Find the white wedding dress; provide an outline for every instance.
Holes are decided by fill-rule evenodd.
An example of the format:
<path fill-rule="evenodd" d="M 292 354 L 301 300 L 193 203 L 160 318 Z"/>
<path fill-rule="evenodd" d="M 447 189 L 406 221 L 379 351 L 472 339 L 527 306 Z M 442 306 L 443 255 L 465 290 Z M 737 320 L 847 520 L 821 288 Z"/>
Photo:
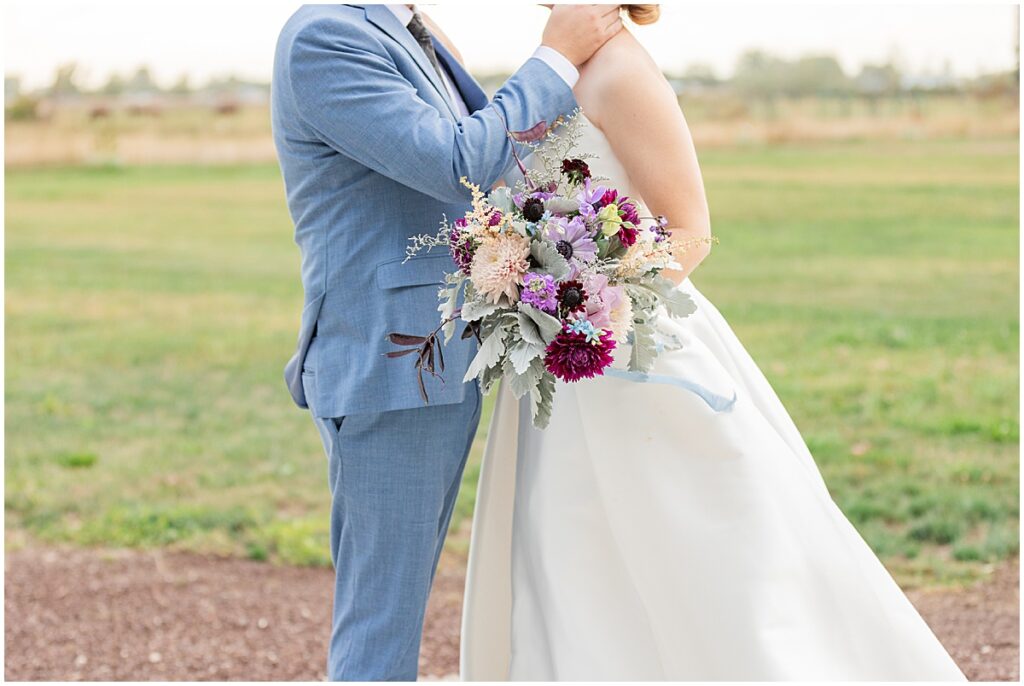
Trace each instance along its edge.
<path fill-rule="evenodd" d="M 491 425 L 474 515 L 462 631 L 461 675 L 464 680 L 894 680 L 962 681 L 965 677 L 865 542 L 832 501 L 805 443 L 773 390 L 716 308 L 687 280 L 681 287 L 697 302 L 697 312 L 685 320 L 663 319 L 662 327 L 683 342 L 682 349 L 662 354 L 646 381 L 618 372 L 575 384 L 558 383 L 550 426 L 542 432 L 531 427 L 529 409 L 502 387 Z M 631 183 L 600 131 L 589 126 L 581 147 L 600 156 L 591 167 L 611 185 L 629 193 Z M 620 350 L 614 367 L 624 369 L 628 351 Z"/>

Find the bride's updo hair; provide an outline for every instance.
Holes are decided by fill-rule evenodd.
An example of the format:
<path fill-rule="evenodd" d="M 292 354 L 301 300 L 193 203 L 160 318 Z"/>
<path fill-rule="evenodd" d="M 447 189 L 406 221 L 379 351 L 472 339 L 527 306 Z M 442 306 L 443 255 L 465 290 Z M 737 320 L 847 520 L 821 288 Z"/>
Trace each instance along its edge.
<path fill-rule="evenodd" d="M 638 25 L 642 25 L 651 24 L 658 20 L 660 13 L 660 7 L 656 4 L 625 4 L 620 7 L 627 12 L 629 17 L 632 22 Z"/>

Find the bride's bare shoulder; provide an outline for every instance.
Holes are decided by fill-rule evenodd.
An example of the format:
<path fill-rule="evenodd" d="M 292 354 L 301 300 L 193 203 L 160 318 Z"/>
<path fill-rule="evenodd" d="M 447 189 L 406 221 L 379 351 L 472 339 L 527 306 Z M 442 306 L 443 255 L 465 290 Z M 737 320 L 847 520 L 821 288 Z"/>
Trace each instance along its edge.
<path fill-rule="evenodd" d="M 574 90 L 578 102 L 591 119 L 599 119 L 602 105 L 607 106 L 612 99 L 622 102 L 615 95 L 626 89 L 634 93 L 641 90 L 668 86 L 658 66 L 645 48 L 627 29 L 623 29 L 603 46 L 580 70 L 580 77 Z"/>

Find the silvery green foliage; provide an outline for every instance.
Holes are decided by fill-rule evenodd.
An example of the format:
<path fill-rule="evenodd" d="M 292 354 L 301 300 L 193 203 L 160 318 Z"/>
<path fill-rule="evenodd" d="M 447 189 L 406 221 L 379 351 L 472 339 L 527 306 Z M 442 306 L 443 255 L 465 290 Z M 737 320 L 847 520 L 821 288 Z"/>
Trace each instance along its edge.
<path fill-rule="evenodd" d="M 555 378 L 549 373 L 545 372 L 541 375 L 536 384 L 530 391 L 530 400 L 533 425 L 539 429 L 546 428 L 550 420 L 555 389 Z"/>
<path fill-rule="evenodd" d="M 684 347 L 684 343 L 677 335 L 658 330 L 655 337 L 659 352 L 660 353 L 677 351 Z"/>
<path fill-rule="evenodd" d="M 657 346 L 655 340 L 655 330 L 653 324 L 648 320 L 635 319 L 632 334 L 632 342 L 631 353 L 628 365 L 630 371 L 645 373 L 652 369 L 657 353 Z"/>
<path fill-rule="evenodd" d="M 518 307 L 519 313 L 517 319 L 521 335 L 523 339 L 536 345 L 545 347 L 553 341 L 562 328 L 562 324 L 559 319 L 533 306 L 520 302 Z"/>
<path fill-rule="evenodd" d="M 546 240 L 535 240 L 531 243 L 530 252 L 531 256 L 539 265 L 536 271 L 552 276 L 555 280 L 560 280 L 567 276 L 570 268 L 568 263 L 558 251 L 554 243 Z"/>
<path fill-rule="evenodd" d="M 481 391 L 485 395 L 490 392 L 495 383 L 501 379 L 503 374 L 503 365 L 495 365 L 484 370 L 479 378 Z"/>
<path fill-rule="evenodd" d="M 442 321 L 446 322 L 442 329 L 446 343 L 450 342 L 454 334 L 456 328 L 454 316 L 458 304 L 459 294 L 463 286 L 469 280 L 461 271 L 445 274 L 445 285 L 439 291 L 440 303 L 438 307 Z"/>
<path fill-rule="evenodd" d="M 523 371 L 517 371 L 511 359 L 506 359 L 503 368 L 503 373 L 510 390 L 517 399 L 521 398 L 535 389 L 542 376 L 546 373 L 542 358 L 538 357 L 532 360 Z"/>
<path fill-rule="evenodd" d="M 658 275 L 644 280 L 643 287 L 655 293 L 671 316 L 679 318 L 685 318 L 696 311 L 697 306 L 688 294 L 678 289 L 670 280 Z"/>
<path fill-rule="evenodd" d="M 579 206 L 578 202 L 572 198 L 558 197 L 548 199 L 544 203 L 544 209 L 553 214 L 565 214 L 577 210 Z"/>
<path fill-rule="evenodd" d="M 470 299 L 467 288 L 467 297 L 461 311 L 461 318 L 465 321 L 476 321 L 494 313 L 502 307 L 501 303 L 492 303 L 486 300 L 485 296 L 476 295 Z"/>
<path fill-rule="evenodd" d="M 467 382 L 478 376 L 485 370 L 496 368 L 500 369 L 499 362 L 506 349 L 506 342 L 511 326 L 502 319 L 502 323 L 497 326 L 487 335 L 482 335 L 482 341 L 476 355 L 470 364 L 462 382 Z"/>
<path fill-rule="evenodd" d="M 658 300 L 655 292 L 641 285 L 633 284 L 626 284 L 625 288 L 628 296 L 631 300 L 633 311 L 633 330 L 631 334 L 631 353 L 628 365 L 629 371 L 647 373 L 653 365 L 657 350 L 655 339 L 655 323 Z"/>
<path fill-rule="evenodd" d="M 502 186 L 492 190 L 488 197 L 488 202 L 499 210 L 504 214 L 508 214 L 511 210 L 513 206 L 512 193 L 511 189 L 506 186 Z"/>
<path fill-rule="evenodd" d="M 510 364 L 515 374 L 523 374 L 530 367 L 531 363 L 541 355 L 544 351 L 544 347 L 528 341 L 520 339 L 510 347 L 505 361 Z"/>

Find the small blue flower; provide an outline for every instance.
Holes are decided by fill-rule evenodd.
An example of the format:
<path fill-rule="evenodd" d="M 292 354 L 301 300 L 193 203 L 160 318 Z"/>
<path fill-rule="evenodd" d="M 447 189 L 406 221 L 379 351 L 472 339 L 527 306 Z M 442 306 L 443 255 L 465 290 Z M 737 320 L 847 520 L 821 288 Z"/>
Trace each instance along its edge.
<path fill-rule="evenodd" d="M 583 319 L 576 319 L 567 325 L 567 329 L 571 332 L 576 334 L 583 335 L 588 343 L 596 344 L 601 342 L 601 336 L 604 331 L 595 327 L 590 321 Z"/>

